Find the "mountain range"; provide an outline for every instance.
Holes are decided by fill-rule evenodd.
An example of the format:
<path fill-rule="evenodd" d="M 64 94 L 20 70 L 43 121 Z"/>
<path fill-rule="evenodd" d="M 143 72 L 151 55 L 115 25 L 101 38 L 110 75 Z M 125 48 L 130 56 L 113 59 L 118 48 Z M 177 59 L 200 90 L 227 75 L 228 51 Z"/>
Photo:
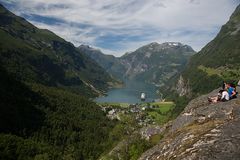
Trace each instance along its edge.
<path fill-rule="evenodd" d="M 123 149 L 123 151 L 129 150 L 134 155 L 142 154 L 141 159 L 239 159 L 239 126 L 240 116 L 239 106 L 240 102 L 239 98 L 224 103 L 210 104 L 206 98 L 216 94 L 223 81 L 236 83 L 240 78 L 240 65 L 239 61 L 240 55 L 240 4 L 236 9 L 227 23 L 223 25 L 218 35 L 197 54 L 190 46 L 177 42 L 151 43 L 140 48 L 133 52 L 127 53 L 121 57 L 116 57 L 104 54 L 100 51 L 85 45 L 76 47 L 50 31 L 38 28 L 7 10 L 4 6 L 0 5 L 0 115 L 0 159 L 18 160 L 27 159 L 86 159 L 95 160 L 112 149 L 124 137 L 118 137 L 129 131 L 128 135 L 140 128 L 127 128 L 123 122 L 108 119 L 106 115 L 96 103 L 89 100 L 106 92 L 109 88 L 121 84 L 116 78 L 123 80 L 138 80 L 155 84 L 174 101 L 176 105 L 169 113 L 172 119 L 162 126 L 158 126 L 157 141 L 155 146 L 146 151 L 145 143 L 141 143 L 141 137 L 127 137 L 139 142 L 141 150 L 137 150 L 138 145 Z M 126 115 L 125 120 L 131 123 L 135 121 Z"/>
<path fill-rule="evenodd" d="M 239 94 L 238 97 L 227 102 L 209 103 L 207 99 L 210 97 L 216 96 L 222 86 L 223 81 L 237 85 L 237 83 L 240 79 L 240 21 L 240 5 L 238 5 L 227 23 L 223 25 L 220 31 L 214 39 L 205 46 L 202 50 L 191 57 L 186 67 L 177 78 L 172 78 L 165 87 L 166 90 L 171 90 L 172 94 L 175 98 L 176 106 L 174 110 L 175 119 L 165 125 L 159 134 L 163 134 L 164 135 L 157 145 L 146 151 L 140 158 L 140 160 L 149 159 L 149 160 L 160 159 L 218 159 L 222 160 L 227 159 L 239 159 L 239 147 L 240 142 L 238 136 L 240 132 L 238 125 L 240 118 L 239 110 L 240 102 Z M 240 88 L 239 86 L 235 88 L 239 92 Z"/>
<path fill-rule="evenodd" d="M 1 6 L 0 7 L 0 14 L 1 18 L 0 27 L 0 63 L 8 72 L 14 75 L 17 79 L 31 83 L 33 82 L 40 83 L 44 85 L 60 87 L 82 92 L 89 94 L 98 95 L 107 90 L 108 87 L 112 87 L 108 84 L 114 84 L 116 81 L 101 67 L 94 61 L 84 54 L 83 54 L 72 44 L 59 37 L 50 31 L 43 29 L 39 29 L 20 17 L 16 16 Z"/>
<path fill-rule="evenodd" d="M 112 55 L 107 55 L 101 52 L 102 51 L 91 47 L 87 45 L 80 45 L 78 48 L 80 52 L 81 52 L 87 56 L 88 56 L 98 63 L 98 65 L 99 65 L 103 68 L 110 74 L 119 79 L 122 80 L 124 76 L 123 75 L 124 71 L 125 73 L 126 67 L 120 62 L 119 58 L 116 57 Z"/>
<path fill-rule="evenodd" d="M 192 56 L 182 72 L 169 79 L 165 86 L 160 88 L 170 93 L 170 97 L 177 104 L 172 112 L 172 119 L 163 125 L 154 125 L 143 127 L 140 133 L 146 132 L 147 136 L 153 134 L 149 141 L 159 138 L 156 144 L 145 150 L 143 154 L 137 159 L 142 160 L 152 160 L 161 159 L 159 160 L 174 159 L 178 160 L 187 159 L 193 160 L 206 159 L 214 159 L 219 160 L 232 159 L 236 160 L 239 159 L 239 153 L 240 141 L 239 136 L 240 130 L 238 126 L 240 121 L 240 101 L 239 94 L 237 98 L 224 102 L 210 103 L 207 97 L 213 97 L 217 95 L 222 86 L 223 81 L 235 83 L 240 79 L 239 70 L 240 43 L 239 39 L 240 29 L 240 4 L 234 12 L 227 23 L 223 25 L 218 35 L 199 52 Z M 124 142 L 120 143 L 108 154 L 111 155 L 121 157 L 121 151 L 124 150 L 132 137 Z M 130 151 L 140 146 L 130 147 Z M 240 91 L 239 86 L 235 90 Z"/>
<path fill-rule="evenodd" d="M 140 48 L 133 52 L 127 53 L 120 57 L 115 57 L 111 55 L 107 55 L 103 54 L 100 50 L 96 50 L 88 46 L 82 45 L 78 47 L 81 52 L 87 54 L 109 73 L 118 78 L 122 80 L 126 79 L 130 80 L 134 79 L 135 80 L 142 81 L 155 84 L 159 86 L 163 86 L 168 80 L 170 78 L 174 76 L 178 73 L 183 70 L 184 66 L 187 64 L 188 60 L 195 52 L 190 46 L 182 44 L 178 42 L 167 42 L 160 44 L 155 42 L 144 46 Z"/>

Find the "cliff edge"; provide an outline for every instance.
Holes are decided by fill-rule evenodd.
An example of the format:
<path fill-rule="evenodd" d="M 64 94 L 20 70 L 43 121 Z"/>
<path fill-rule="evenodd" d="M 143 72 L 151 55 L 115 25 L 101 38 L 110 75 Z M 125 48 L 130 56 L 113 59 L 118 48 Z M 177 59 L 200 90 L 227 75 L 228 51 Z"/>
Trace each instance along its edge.
<path fill-rule="evenodd" d="M 164 137 L 159 143 L 159 144 L 144 153 L 140 158 L 140 160 L 153 160 L 157 159 L 162 160 L 170 159 L 193 160 L 205 160 L 214 159 L 235 160 L 240 159 L 240 99 L 238 94 L 238 98 L 231 100 L 227 102 L 220 102 L 215 104 L 211 104 L 207 101 L 207 97 L 216 95 L 219 89 L 217 89 L 208 94 L 199 97 L 195 99 L 190 102 L 182 113 L 172 122 L 166 127 Z M 236 91 L 240 91 L 240 87 L 238 87 Z"/>

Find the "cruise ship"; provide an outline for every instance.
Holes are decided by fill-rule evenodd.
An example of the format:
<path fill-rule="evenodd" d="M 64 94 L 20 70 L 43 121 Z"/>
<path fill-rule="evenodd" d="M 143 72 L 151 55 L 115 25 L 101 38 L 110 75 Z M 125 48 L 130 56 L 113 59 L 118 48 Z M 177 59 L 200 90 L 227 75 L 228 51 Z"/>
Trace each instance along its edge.
<path fill-rule="evenodd" d="M 140 96 L 141 100 L 141 101 L 145 101 L 146 97 L 146 94 L 145 93 L 141 93 L 141 98 Z"/>

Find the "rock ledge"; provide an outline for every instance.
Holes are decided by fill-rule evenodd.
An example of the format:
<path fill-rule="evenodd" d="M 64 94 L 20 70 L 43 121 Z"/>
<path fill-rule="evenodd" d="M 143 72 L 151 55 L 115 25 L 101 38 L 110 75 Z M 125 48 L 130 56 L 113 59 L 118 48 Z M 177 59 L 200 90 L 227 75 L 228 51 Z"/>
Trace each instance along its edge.
<path fill-rule="evenodd" d="M 210 104 L 207 100 L 207 96 L 212 96 L 217 94 L 218 90 L 214 90 L 214 91 L 206 95 L 197 98 L 191 101 L 185 109 L 171 124 L 167 132 L 164 137 L 159 143 L 159 144 L 144 153 L 140 158 L 140 160 L 153 160 L 157 159 L 162 160 L 170 159 L 189 160 L 207 160 L 211 159 L 224 160 L 240 160 L 240 97 L 227 102 L 221 102 L 214 104 Z M 240 91 L 240 87 L 236 90 Z"/>

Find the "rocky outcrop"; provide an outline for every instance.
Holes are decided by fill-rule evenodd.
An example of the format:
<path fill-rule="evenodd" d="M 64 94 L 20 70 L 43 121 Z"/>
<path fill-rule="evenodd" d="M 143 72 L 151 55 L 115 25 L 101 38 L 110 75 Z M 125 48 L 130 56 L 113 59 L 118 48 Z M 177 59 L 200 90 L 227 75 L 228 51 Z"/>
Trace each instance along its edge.
<path fill-rule="evenodd" d="M 159 143 L 159 144 L 144 153 L 140 158 L 140 160 L 153 160 L 157 159 L 162 160 L 170 159 L 193 160 L 205 160 L 214 159 L 235 160 L 240 159 L 240 126 L 239 128 L 240 120 L 240 97 L 227 102 L 221 102 L 214 104 L 210 104 L 207 100 L 207 96 L 213 96 L 217 94 L 218 90 L 215 90 L 209 94 L 199 97 L 191 101 L 182 113 L 174 120 L 169 128 L 168 128 L 164 137 Z"/>
<path fill-rule="evenodd" d="M 176 86 L 177 87 L 172 90 L 175 90 L 178 94 L 180 96 L 184 96 L 189 95 L 191 91 L 190 87 L 189 82 L 187 82 L 183 79 L 182 75 L 181 75 L 178 80 Z"/>

